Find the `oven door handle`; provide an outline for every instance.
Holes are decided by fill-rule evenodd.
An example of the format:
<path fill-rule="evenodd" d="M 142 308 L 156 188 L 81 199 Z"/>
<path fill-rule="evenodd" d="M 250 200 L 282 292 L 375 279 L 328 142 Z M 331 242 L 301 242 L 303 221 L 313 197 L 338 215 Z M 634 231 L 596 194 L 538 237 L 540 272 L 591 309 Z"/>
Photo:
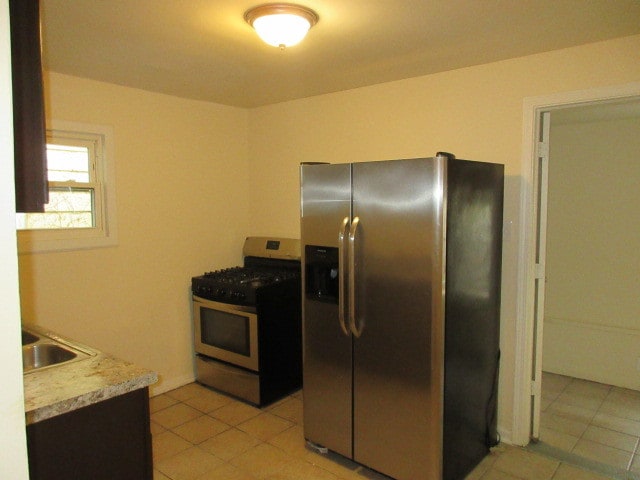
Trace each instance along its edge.
<path fill-rule="evenodd" d="M 345 244 L 348 234 L 349 217 L 345 217 L 342 222 L 338 235 L 338 269 L 339 291 L 338 295 L 339 301 L 338 311 L 339 324 L 344 334 L 348 336 L 350 335 L 346 322 L 346 291 L 347 283 L 345 278 L 346 270 L 346 264 L 345 255 L 347 251 Z"/>
<path fill-rule="evenodd" d="M 349 328 L 354 336 L 357 338 L 361 337 L 364 327 L 364 319 L 358 327 L 356 318 L 357 314 L 355 297 L 356 293 L 356 235 L 360 220 L 358 216 L 353 218 L 349 232 L 349 284 L 348 288 L 349 292 L 348 300 L 349 316 Z"/>

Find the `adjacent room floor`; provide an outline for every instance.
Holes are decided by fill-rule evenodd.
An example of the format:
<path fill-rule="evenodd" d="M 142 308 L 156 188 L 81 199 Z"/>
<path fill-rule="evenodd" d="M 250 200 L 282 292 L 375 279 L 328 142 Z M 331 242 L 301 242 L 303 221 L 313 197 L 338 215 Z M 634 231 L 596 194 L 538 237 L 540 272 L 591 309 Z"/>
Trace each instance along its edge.
<path fill-rule="evenodd" d="M 317 454 L 305 448 L 302 427 L 302 394 L 298 392 L 261 410 L 194 383 L 152 398 L 151 403 L 154 464 L 154 480 L 382 480 L 388 478 L 338 456 Z M 468 476 L 467 480 L 603 480 L 610 478 L 525 449 L 500 445 Z"/>
<path fill-rule="evenodd" d="M 544 372 L 543 376 L 540 433 L 541 442 L 562 452 L 578 456 L 590 461 L 609 465 L 619 478 L 640 478 L 640 392 L 555 374 Z"/>

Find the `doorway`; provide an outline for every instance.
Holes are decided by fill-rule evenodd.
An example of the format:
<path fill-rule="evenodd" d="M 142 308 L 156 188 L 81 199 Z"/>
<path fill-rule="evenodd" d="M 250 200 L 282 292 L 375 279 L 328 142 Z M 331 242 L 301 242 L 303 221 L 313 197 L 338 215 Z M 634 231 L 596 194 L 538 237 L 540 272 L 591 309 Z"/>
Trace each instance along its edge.
<path fill-rule="evenodd" d="M 523 159 L 522 208 L 523 216 L 521 225 L 519 309 L 516 350 L 517 356 L 515 386 L 513 443 L 527 445 L 531 438 L 537 439 L 540 435 L 540 419 L 543 385 L 543 356 L 545 275 L 546 246 L 547 208 L 545 202 L 547 197 L 549 148 L 548 141 L 550 121 L 554 112 L 559 116 L 562 110 L 585 108 L 606 103 L 616 102 L 623 106 L 640 100 L 640 84 L 629 85 L 525 99 L 525 155 Z M 570 375 L 562 375 L 570 380 Z"/>
<path fill-rule="evenodd" d="M 636 363 L 640 341 L 640 329 L 638 322 L 640 281 L 638 275 L 640 240 L 637 227 L 640 172 L 640 99 L 624 99 L 574 107 L 568 106 L 543 114 L 542 121 L 549 120 L 547 172 L 538 177 L 547 183 L 538 190 L 548 197 L 539 203 L 546 206 L 545 227 L 539 229 L 541 237 L 546 237 L 544 252 L 543 306 L 538 307 L 543 317 L 541 409 L 538 432 L 533 425 L 532 435 L 548 446 L 624 472 L 640 473 L 640 375 Z"/>

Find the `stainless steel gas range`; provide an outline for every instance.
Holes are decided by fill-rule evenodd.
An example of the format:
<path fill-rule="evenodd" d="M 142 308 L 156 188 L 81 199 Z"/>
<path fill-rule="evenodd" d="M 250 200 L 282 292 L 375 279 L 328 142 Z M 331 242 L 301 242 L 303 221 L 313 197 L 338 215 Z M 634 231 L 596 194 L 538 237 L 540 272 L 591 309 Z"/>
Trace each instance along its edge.
<path fill-rule="evenodd" d="M 244 265 L 206 273 L 192 279 L 194 335 L 197 381 L 260 406 L 270 403 L 301 387 L 302 381 L 300 241 L 296 239 L 261 237 L 246 237 L 243 249 Z"/>

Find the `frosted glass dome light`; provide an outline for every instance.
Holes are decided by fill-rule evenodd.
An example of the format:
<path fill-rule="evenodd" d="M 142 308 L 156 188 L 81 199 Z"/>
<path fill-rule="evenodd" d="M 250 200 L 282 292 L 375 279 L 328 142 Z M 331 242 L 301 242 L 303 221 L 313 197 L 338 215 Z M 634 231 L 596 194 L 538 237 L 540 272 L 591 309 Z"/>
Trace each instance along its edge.
<path fill-rule="evenodd" d="M 289 4 L 269 4 L 256 7 L 247 11 L 244 16 L 245 20 L 252 26 L 263 41 L 268 44 L 283 49 L 297 44 L 304 38 L 311 27 L 317 23 L 318 19 L 318 15 L 311 10 L 301 6 Z"/>

